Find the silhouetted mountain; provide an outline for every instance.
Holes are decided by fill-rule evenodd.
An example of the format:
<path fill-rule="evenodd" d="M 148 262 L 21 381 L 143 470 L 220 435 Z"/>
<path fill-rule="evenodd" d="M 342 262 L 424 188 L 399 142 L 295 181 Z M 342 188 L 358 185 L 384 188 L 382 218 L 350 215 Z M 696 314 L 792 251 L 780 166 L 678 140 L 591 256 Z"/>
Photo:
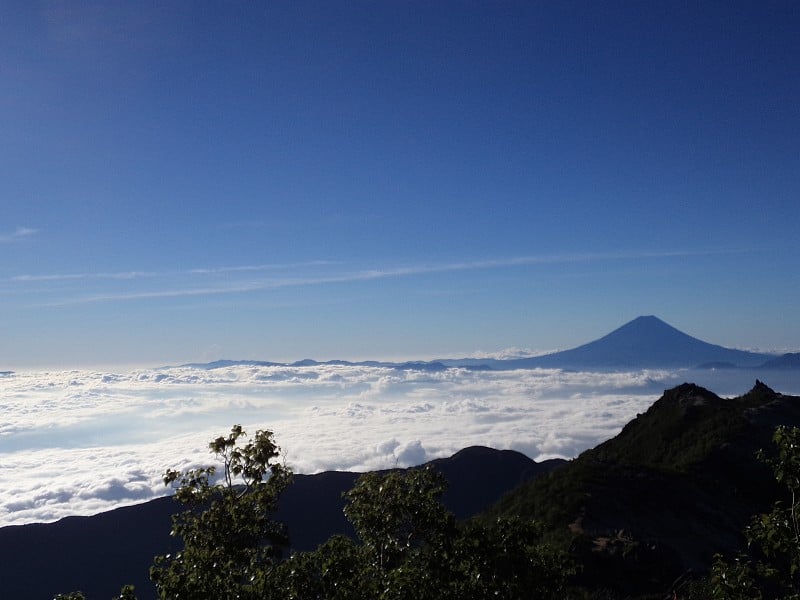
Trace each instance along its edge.
<path fill-rule="evenodd" d="M 138 505 L 122 508 L 90 517 L 70 517 L 51 524 L 35 524 L 0 528 L 0 575 L 3 597 L 50 600 L 57 593 L 82 590 L 90 600 L 101 600 L 115 596 L 123 584 L 134 584 L 140 600 L 155 598 L 155 591 L 147 576 L 154 556 L 179 550 L 177 541 L 170 536 L 171 515 L 182 508 L 173 498 L 167 497 Z M 469 517 L 485 509 L 514 487 L 563 463 L 559 460 L 536 463 L 518 452 L 471 446 L 449 458 L 436 460 L 430 463 L 447 477 L 449 487 L 442 501 L 459 518 Z M 348 472 L 327 472 L 314 475 L 296 475 L 294 481 L 281 498 L 276 518 L 288 525 L 293 550 L 311 550 L 335 533 L 354 534 L 343 513 L 344 501 L 341 494 L 351 488 L 360 474 Z"/>
<path fill-rule="evenodd" d="M 710 369 L 733 368 L 781 368 L 794 367 L 800 364 L 800 355 L 785 355 L 777 358 L 773 355 L 727 348 L 700 340 L 684 333 L 654 316 L 640 316 L 599 339 L 572 349 L 529 358 L 511 359 L 466 358 L 425 361 L 391 362 L 369 361 L 352 362 L 341 360 L 319 362 L 312 359 L 305 359 L 291 363 L 238 360 L 221 360 L 209 363 L 192 363 L 182 366 L 203 369 L 211 369 L 239 365 L 304 367 L 326 365 L 364 366 L 435 372 L 451 368 L 464 368 L 472 370 L 501 370 L 543 368 L 581 369 L 596 370 L 656 368 L 689 368 Z"/>
<path fill-rule="evenodd" d="M 580 368 L 621 369 L 655 367 L 683 367 L 690 368 L 709 363 L 725 363 L 739 367 L 755 367 L 770 359 L 772 355 L 756 353 L 727 348 L 702 341 L 682 332 L 654 316 L 640 316 L 599 339 L 573 349 L 531 358 L 503 361 L 502 368 Z"/>
<path fill-rule="evenodd" d="M 752 515 L 764 511 L 781 496 L 770 470 L 755 458 L 756 450 L 774 451 L 771 438 L 777 425 L 800 426 L 800 397 L 780 395 L 759 382 L 750 392 L 738 398 L 724 399 L 694 384 L 684 384 L 666 392 L 647 411 L 625 426 L 618 436 L 586 452 L 558 470 L 516 489 L 488 512 L 489 516 L 518 514 L 545 522 L 551 538 L 568 547 L 583 565 L 582 583 L 612 589 L 626 595 L 666 592 L 670 583 L 688 569 L 707 569 L 715 552 L 734 553 L 744 542 L 742 531 Z"/>
<path fill-rule="evenodd" d="M 759 367 L 763 369 L 800 369 L 800 353 L 787 353 L 767 361 Z"/>
<path fill-rule="evenodd" d="M 260 366 L 285 367 L 342 366 L 359 366 L 391 368 L 401 370 L 415 370 L 435 372 L 445 370 L 450 367 L 436 361 L 409 361 L 400 363 L 375 361 L 364 361 L 354 362 L 343 360 L 317 361 L 309 358 L 289 363 L 284 363 L 254 360 L 221 360 L 205 363 L 188 363 L 179 366 L 181 367 L 208 370 L 237 366 Z"/>
<path fill-rule="evenodd" d="M 272 362 L 268 361 L 246 360 L 226 360 L 224 359 L 206 363 L 189 363 L 180 365 L 180 367 L 209 370 L 234 366 L 283 366 L 283 363 Z"/>

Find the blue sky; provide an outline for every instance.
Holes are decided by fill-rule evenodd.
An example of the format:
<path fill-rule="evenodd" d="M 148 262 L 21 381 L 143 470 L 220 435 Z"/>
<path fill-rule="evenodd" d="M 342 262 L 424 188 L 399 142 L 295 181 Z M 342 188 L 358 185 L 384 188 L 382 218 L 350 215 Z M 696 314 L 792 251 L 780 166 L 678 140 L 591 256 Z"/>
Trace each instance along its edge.
<path fill-rule="evenodd" d="M 724 345 L 790 350 L 799 348 L 800 110 L 800 6 L 793 2 L 612 2 L 35 2 L 11 1 L 0 6 L 0 165 L 0 369 L 50 366 L 152 365 L 220 358 L 427 358 L 509 348 L 567 348 L 600 336 L 640 314 L 655 314 L 690 334 Z"/>

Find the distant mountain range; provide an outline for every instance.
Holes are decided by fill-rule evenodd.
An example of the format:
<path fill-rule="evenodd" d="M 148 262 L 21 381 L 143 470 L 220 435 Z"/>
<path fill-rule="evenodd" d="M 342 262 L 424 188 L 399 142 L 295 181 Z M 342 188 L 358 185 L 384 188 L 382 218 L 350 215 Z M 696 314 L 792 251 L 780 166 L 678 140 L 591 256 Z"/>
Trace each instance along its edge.
<path fill-rule="evenodd" d="M 207 363 L 192 363 L 181 366 L 202 369 L 213 369 L 238 365 L 302 367 L 309 366 L 334 365 L 368 366 L 407 370 L 441 371 L 450 368 L 463 368 L 475 370 L 501 370 L 547 368 L 594 370 L 623 370 L 647 368 L 723 368 L 777 369 L 800 368 L 800 353 L 780 356 L 727 348 L 700 340 L 682 332 L 654 316 L 640 316 L 598 339 L 572 349 L 529 358 L 509 359 L 470 358 L 450 359 L 439 359 L 432 361 L 391 362 L 368 361 L 356 362 L 337 360 L 321 362 L 310 359 L 289 363 L 223 360 Z"/>

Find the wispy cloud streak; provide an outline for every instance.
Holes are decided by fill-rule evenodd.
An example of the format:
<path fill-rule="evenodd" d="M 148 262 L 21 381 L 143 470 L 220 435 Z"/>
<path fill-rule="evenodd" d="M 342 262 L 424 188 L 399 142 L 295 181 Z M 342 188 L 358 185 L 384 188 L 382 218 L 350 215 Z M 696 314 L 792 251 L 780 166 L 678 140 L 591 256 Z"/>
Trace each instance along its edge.
<path fill-rule="evenodd" d="M 18 227 L 11 233 L 0 234 L 0 243 L 9 244 L 18 242 L 30 237 L 38 233 L 37 229 L 22 227 Z"/>
<path fill-rule="evenodd" d="M 130 271 L 128 272 L 102 273 L 82 273 L 60 274 L 32 275 L 21 275 L 12 277 L 10 281 L 21 282 L 43 282 L 64 281 L 87 280 L 129 280 L 141 278 L 157 276 L 159 274 L 152 272 Z"/>
<path fill-rule="evenodd" d="M 340 264 L 336 261 L 319 260 L 310 261 L 294 263 L 272 264 L 248 265 L 207 268 L 197 268 L 189 270 L 188 273 L 193 274 L 217 274 L 274 270 L 279 270 L 308 267 L 321 266 L 326 266 Z"/>
<path fill-rule="evenodd" d="M 14 276 L 10 280 L 14 282 L 44 282 L 94 280 L 129 280 L 147 278 L 193 276 L 266 271 L 273 270 L 281 270 L 340 264 L 334 261 L 319 260 L 294 263 L 245 265 L 218 267 L 194 268 L 186 270 L 158 271 L 138 271 L 65 273 L 37 274 L 26 274 Z"/>
<path fill-rule="evenodd" d="M 62 306 L 110 302 L 119 302 L 167 298 L 207 296 L 248 293 L 281 288 L 352 283 L 375 280 L 464 271 L 487 270 L 523 266 L 670 258 L 703 255 L 709 252 L 668 251 L 664 252 L 639 252 L 591 253 L 524 256 L 499 259 L 433 264 L 422 264 L 391 268 L 363 270 L 305 277 L 264 279 L 245 282 L 232 282 L 228 285 L 195 287 L 96 294 L 48 303 L 45 306 Z M 291 265 L 262 265 L 199 269 L 193 269 L 185 273 L 197 275 L 207 275 L 223 273 L 260 271 L 272 268 L 297 268 L 305 266 L 325 266 L 341 264 L 329 261 L 313 261 Z"/>

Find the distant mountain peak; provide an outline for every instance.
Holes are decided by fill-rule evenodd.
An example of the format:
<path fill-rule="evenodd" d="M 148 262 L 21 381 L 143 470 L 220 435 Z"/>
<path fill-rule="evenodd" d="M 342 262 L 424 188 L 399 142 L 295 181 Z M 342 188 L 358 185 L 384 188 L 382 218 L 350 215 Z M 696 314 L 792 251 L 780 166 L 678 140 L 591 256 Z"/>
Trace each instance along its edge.
<path fill-rule="evenodd" d="M 757 367 L 772 356 L 768 355 L 727 348 L 700 340 L 689 335 L 653 315 L 644 315 L 635 318 L 600 338 L 575 348 L 543 356 L 507 362 L 515 368 L 533 367 L 622 369 L 637 368 L 693 368 L 701 365 L 724 364 L 730 367 Z"/>
<path fill-rule="evenodd" d="M 314 367 L 325 365 L 363 366 L 434 372 L 456 367 L 477 370 L 500 370 L 538 368 L 621 370 L 651 368 L 712 368 L 716 369 L 755 368 L 800 368 L 800 353 L 778 356 L 728 348 L 700 340 L 685 333 L 654 315 L 640 315 L 600 338 L 571 349 L 542 355 L 511 359 L 471 358 L 426 361 L 390 362 L 370 361 L 354 362 L 335 360 L 321 362 L 311 359 L 305 359 L 291 363 L 277 363 L 261 361 L 222 360 L 203 364 L 194 363 L 181 366 L 206 369 L 245 365 L 258 366 Z"/>
<path fill-rule="evenodd" d="M 635 318 L 614 330 L 609 335 L 619 332 L 627 332 L 633 330 L 654 330 L 661 331 L 676 332 L 682 335 L 687 335 L 658 317 L 653 315 L 644 315 Z"/>
<path fill-rule="evenodd" d="M 663 320 L 654 315 L 640 315 L 628 323 L 643 322 L 655 322 L 667 325 Z"/>

